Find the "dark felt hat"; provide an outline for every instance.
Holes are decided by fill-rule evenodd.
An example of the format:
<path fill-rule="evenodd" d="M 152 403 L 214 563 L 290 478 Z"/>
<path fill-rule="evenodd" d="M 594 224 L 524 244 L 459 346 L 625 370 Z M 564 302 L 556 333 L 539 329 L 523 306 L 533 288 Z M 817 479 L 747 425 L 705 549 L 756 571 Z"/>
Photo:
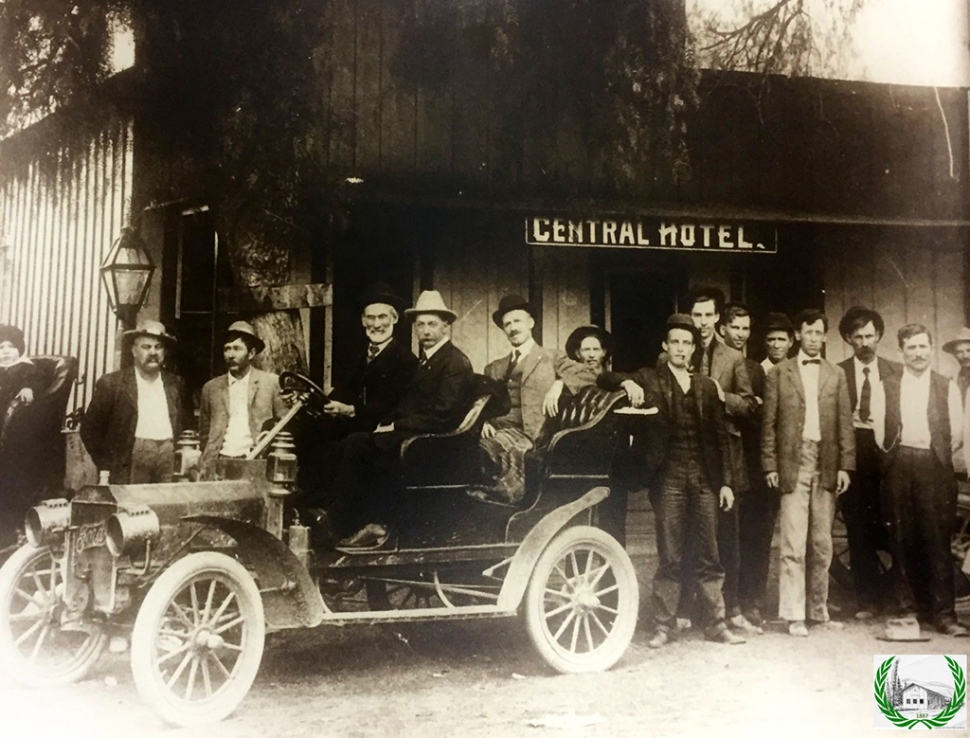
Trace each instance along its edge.
<path fill-rule="evenodd" d="M 499 303 L 498 309 L 492 314 L 493 320 L 499 328 L 503 327 L 502 321 L 505 314 L 514 310 L 523 310 L 527 312 L 535 319 L 536 317 L 536 311 L 529 301 L 520 295 L 510 294 L 502 297 Z"/>
<path fill-rule="evenodd" d="M 226 332 L 226 340 L 230 341 L 236 338 L 241 338 L 244 342 L 258 353 L 262 352 L 265 347 L 265 342 L 259 338 L 251 324 L 245 321 L 236 321 L 229 326 Z"/>
<path fill-rule="evenodd" d="M 0 327 L 0 342 L 9 342 L 15 347 L 22 356 L 25 352 L 25 341 L 23 331 L 18 327 L 12 325 L 2 324 Z"/>
<path fill-rule="evenodd" d="M 790 319 L 786 314 L 779 312 L 769 312 L 766 317 L 764 328 L 765 332 L 783 330 L 792 335 L 794 334 L 794 327 Z"/>
<path fill-rule="evenodd" d="M 565 349 L 568 356 L 575 361 L 580 361 L 579 352 L 582 343 L 585 338 L 592 336 L 597 338 L 605 352 L 607 358 L 613 355 L 614 341 L 612 335 L 604 329 L 595 325 L 587 325 L 576 328 L 568 337 L 565 345 Z"/>
<path fill-rule="evenodd" d="M 386 283 L 378 282 L 369 286 L 360 297 L 358 302 L 361 310 L 372 304 L 379 303 L 389 305 L 393 307 L 399 312 L 403 311 L 406 302 Z"/>
<path fill-rule="evenodd" d="M 872 322 L 875 329 L 881 336 L 885 331 L 885 326 L 882 316 L 874 310 L 860 306 L 852 306 L 846 312 L 839 323 L 839 333 L 848 343 L 848 334 L 854 329 L 853 326 L 864 326 L 870 322 Z"/>
<path fill-rule="evenodd" d="M 689 315 L 682 313 L 675 313 L 668 317 L 665 326 L 665 341 L 670 329 L 675 328 L 683 329 L 689 331 L 693 335 L 695 344 L 700 347 L 702 341 L 700 332 Z"/>

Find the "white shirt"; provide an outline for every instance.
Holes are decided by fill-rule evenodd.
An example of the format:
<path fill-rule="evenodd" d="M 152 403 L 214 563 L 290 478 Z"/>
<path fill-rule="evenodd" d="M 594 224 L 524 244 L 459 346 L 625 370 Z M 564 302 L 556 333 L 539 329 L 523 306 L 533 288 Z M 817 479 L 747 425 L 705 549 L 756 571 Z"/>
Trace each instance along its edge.
<path fill-rule="evenodd" d="M 927 449 L 931 448 L 931 437 L 928 412 L 932 372 L 928 370 L 918 377 L 912 374 L 908 369 L 904 369 L 901 380 L 900 393 L 900 445 L 912 448 Z M 954 470 L 959 472 L 966 471 L 967 463 L 964 453 L 964 422 L 959 387 L 952 380 L 948 385 L 948 411 L 951 429 L 951 448 Z"/>
<path fill-rule="evenodd" d="M 135 437 L 147 440 L 168 440 L 173 439 L 173 433 L 164 386 L 160 374 L 153 379 L 145 378 L 136 368 L 135 372 L 138 403 Z"/>
<path fill-rule="evenodd" d="M 853 357 L 853 364 L 855 375 L 856 397 L 856 405 L 853 409 L 853 427 L 860 429 L 874 429 L 884 427 L 885 415 L 885 393 L 879 370 L 878 359 L 874 359 L 870 364 L 863 364 L 857 357 Z M 863 384 L 866 379 L 863 369 L 869 369 L 869 379 L 871 388 L 870 409 L 870 420 L 862 421 L 859 414 L 859 406 L 861 402 Z"/>
<path fill-rule="evenodd" d="M 777 366 L 769 359 L 771 358 L 766 358 L 761 362 L 761 366 L 764 370 L 767 373 L 772 367 Z"/>
<path fill-rule="evenodd" d="M 516 363 L 520 362 L 525 357 L 529 354 L 536 345 L 535 340 L 531 337 L 518 347 L 512 347 L 512 353 L 513 357 L 517 353 Z"/>
<path fill-rule="evenodd" d="M 668 366 L 670 370 L 685 394 L 690 391 L 691 381 L 691 376 L 688 370 L 684 368 L 679 368 L 675 367 L 668 362 Z"/>
<path fill-rule="evenodd" d="M 424 352 L 426 360 L 430 360 L 430 359 L 443 345 L 449 341 L 449 337 L 445 337 L 440 341 L 429 349 L 424 349 Z"/>
<path fill-rule="evenodd" d="M 243 456 L 249 452 L 252 447 L 253 443 L 249 420 L 249 389 L 252 372 L 250 368 L 242 378 L 235 378 L 231 373 L 227 375 L 229 386 L 229 418 L 223 443 L 220 453 L 225 456 Z"/>
<path fill-rule="evenodd" d="M 821 441 L 820 424 L 818 399 L 819 389 L 819 375 L 820 363 L 814 363 L 804 364 L 805 361 L 815 361 L 821 357 L 810 357 L 800 350 L 796 358 L 804 389 L 805 403 L 805 420 L 801 437 L 805 440 L 817 442 Z"/>

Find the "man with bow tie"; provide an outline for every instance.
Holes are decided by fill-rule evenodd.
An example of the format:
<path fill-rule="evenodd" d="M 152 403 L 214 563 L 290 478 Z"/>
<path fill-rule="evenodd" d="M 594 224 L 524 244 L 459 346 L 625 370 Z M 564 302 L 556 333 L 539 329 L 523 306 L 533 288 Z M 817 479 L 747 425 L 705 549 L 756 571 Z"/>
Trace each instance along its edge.
<path fill-rule="evenodd" d="M 829 325 L 823 311 L 812 309 L 800 312 L 794 322 L 800 348 L 796 357 L 780 363 L 767 373 L 762 426 L 762 464 L 768 487 L 780 490 L 780 551 L 779 616 L 788 622 L 788 632 L 794 636 L 808 636 L 806 620 L 822 627 L 839 627 L 830 621 L 827 605 L 829 573 L 833 550 L 831 532 L 837 496 L 849 489 L 849 472 L 855 470 L 855 439 L 851 407 L 844 370 L 820 357 Z"/>
<path fill-rule="evenodd" d="M 544 414 L 553 414 L 563 385 L 572 393 L 595 382 L 594 374 L 583 365 L 570 360 L 561 352 L 548 349 L 537 344 L 532 334 L 535 324 L 535 310 L 529 302 L 519 295 L 506 295 L 500 301 L 498 308 L 493 314 L 493 321 L 505 334 L 511 346 L 510 354 L 488 364 L 483 371 L 485 375 L 506 385 L 512 403 L 509 412 L 484 424 L 480 441 L 487 473 L 492 482 L 485 492 L 491 497 L 505 503 L 517 503 L 524 494 L 524 456 L 531 449 L 543 426 Z"/>
<path fill-rule="evenodd" d="M 888 550 L 884 513 L 880 506 L 881 460 L 877 435 L 881 436 L 885 415 L 885 381 L 900 375 L 902 368 L 900 364 L 876 355 L 885 327 L 882 316 L 874 310 L 856 306 L 849 309 L 840 321 L 839 331 L 844 341 L 852 347 L 854 355 L 839 364 L 845 373 L 851 405 L 856 445 L 856 468 L 850 488 L 839 500 L 846 528 L 857 609 L 855 617 L 861 620 L 869 619 L 889 603 L 890 593 L 881 574 L 880 549 Z"/>

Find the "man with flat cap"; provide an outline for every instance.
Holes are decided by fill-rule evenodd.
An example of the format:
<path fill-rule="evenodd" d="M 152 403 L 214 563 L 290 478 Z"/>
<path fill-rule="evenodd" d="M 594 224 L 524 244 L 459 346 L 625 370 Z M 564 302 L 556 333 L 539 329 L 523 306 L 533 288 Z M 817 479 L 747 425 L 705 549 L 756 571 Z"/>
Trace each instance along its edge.
<path fill-rule="evenodd" d="M 369 287 L 360 298 L 361 322 L 368 343 L 346 381 L 331 391 L 323 408 L 324 418 L 301 432 L 301 486 L 312 500 L 324 500 L 323 486 L 330 466 L 335 444 L 352 433 L 373 431 L 381 420 L 397 407 L 418 365 L 418 360 L 408 347 L 394 337 L 394 329 L 399 321 L 399 314 L 403 309 L 403 301 L 387 284 L 378 283 Z"/>
<path fill-rule="evenodd" d="M 458 316 L 445 305 L 439 291 L 425 291 L 420 294 L 414 308 L 405 309 L 405 316 L 412 321 L 415 335 L 420 345 L 419 364 L 396 407 L 387 412 L 373 432 L 355 432 L 339 444 L 333 487 L 339 494 L 328 509 L 328 521 L 320 521 L 333 535 L 345 537 L 340 544 L 350 547 L 372 547 L 380 545 L 388 536 L 387 518 L 392 512 L 391 482 L 402 443 L 415 435 L 447 432 L 455 429 L 467 413 L 472 400 L 472 367 L 468 357 L 449 340 L 449 328 Z"/>
<path fill-rule="evenodd" d="M 182 379 L 163 368 L 167 352 L 176 341 L 159 321 L 143 320 L 134 329 L 123 332 L 123 340 L 133 359 L 132 366 L 105 375 L 99 379 L 81 425 L 80 436 L 98 470 L 109 472 L 109 482 L 116 484 L 162 483 L 171 481 L 174 473 L 174 439 L 178 439 L 186 415 L 184 385 Z"/>
<path fill-rule="evenodd" d="M 534 341 L 535 309 L 525 298 L 515 294 L 503 296 L 492 319 L 506 336 L 511 346 L 511 353 L 487 365 L 483 374 L 507 386 L 511 402 L 509 413 L 484 423 L 479 446 L 484 453 L 486 471 L 492 481 L 485 493 L 502 502 L 516 504 L 524 495 L 524 457 L 539 435 L 544 421 L 544 410 L 550 415 L 563 384 L 572 393 L 595 382 L 595 375 L 583 365 L 567 359 L 562 352 L 544 348 Z M 553 390 L 558 379 L 562 384 Z"/>
<path fill-rule="evenodd" d="M 846 529 L 850 555 L 850 566 L 857 607 L 855 618 L 862 620 L 869 619 L 887 605 L 891 594 L 887 579 L 883 575 L 878 550 L 889 550 L 886 521 L 880 502 L 882 455 L 877 441 L 876 428 L 881 436 L 885 418 L 885 397 L 884 380 L 901 375 L 902 365 L 877 356 L 877 349 L 885 329 L 883 318 L 877 311 L 855 305 L 847 311 L 839 322 L 839 332 L 844 341 L 852 347 L 853 355 L 839 364 L 845 374 L 851 406 L 856 445 L 856 467 L 850 487 L 839 499 Z"/>
<path fill-rule="evenodd" d="M 247 321 L 235 321 L 226 331 L 223 347 L 223 358 L 228 371 L 206 383 L 202 389 L 199 428 L 199 435 L 201 447 L 200 472 L 203 477 L 212 478 L 218 457 L 243 458 L 249 453 L 267 422 L 280 419 L 285 413 L 286 408 L 280 394 L 278 375 L 258 369 L 251 364 L 266 345 Z"/>
<path fill-rule="evenodd" d="M 644 482 L 659 481 L 659 492 L 653 497 L 658 541 L 659 566 L 653 580 L 653 599 L 656 633 L 649 643 L 651 648 L 660 648 L 676 637 L 676 618 L 682 587 L 694 585 L 707 620 L 707 639 L 726 644 L 738 644 L 746 641 L 727 627 L 723 592 L 724 570 L 719 559 L 717 537 L 718 509 L 730 509 L 734 504 L 731 450 L 724 408 L 716 382 L 701 373 L 689 371 L 694 352 L 701 343 L 701 334 L 689 315 L 673 314 L 667 321 L 663 347 L 668 359 L 655 371 L 646 367 L 633 374 L 606 372 L 599 376 L 596 383 L 605 390 L 624 390 L 633 406 L 657 407 L 658 412 L 645 434 L 635 437 L 633 451 L 644 466 Z M 687 550 L 693 549 L 693 566 L 687 566 Z"/>

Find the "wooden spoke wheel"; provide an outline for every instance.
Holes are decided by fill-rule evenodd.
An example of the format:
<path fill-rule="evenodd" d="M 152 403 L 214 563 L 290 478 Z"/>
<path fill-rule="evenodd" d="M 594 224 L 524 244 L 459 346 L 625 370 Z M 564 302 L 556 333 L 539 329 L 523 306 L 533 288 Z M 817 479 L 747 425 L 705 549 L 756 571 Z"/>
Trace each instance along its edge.
<path fill-rule="evenodd" d="M 970 505 L 960 504 L 957 511 L 957 527 L 951 542 L 954 559 L 955 593 L 957 598 L 963 601 L 970 602 L 970 574 L 965 573 L 961 568 L 970 548 Z"/>
<path fill-rule="evenodd" d="M 578 526 L 564 529 L 548 545 L 534 567 L 525 599 L 525 620 L 529 636 L 543 658 L 556 670 L 567 673 L 607 670 L 622 656 L 632 639 L 638 615 L 639 597 L 635 570 L 625 550 L 611 535 L 595 527 Z"/>
<path fill-rule="evenodd" d="M 107 639 L 100 622 L 72 618 L 64 601 L 64 581 L 58 562 L 49 549 L 23 546 L 12 554 L 0 570 L 0 664 L 19 682 L 28 686 L 49 687 L 78 681 L 88 673 L 100 657 Z"/>
<path fill-rule="evenodd" d="M 264 646 L 265 624 L 261 598 L 252 577 L 240 563 L 219 552 L 200 552 L 182 558 L 165 571 L 152 586 L 138 613 L 132 635 L 131 661 L 134 680 L 141 696 L 166 722 L 180 726 L 194 726 L 218 721 L 229 715 L 248 693 L 258 670 Z"/>

